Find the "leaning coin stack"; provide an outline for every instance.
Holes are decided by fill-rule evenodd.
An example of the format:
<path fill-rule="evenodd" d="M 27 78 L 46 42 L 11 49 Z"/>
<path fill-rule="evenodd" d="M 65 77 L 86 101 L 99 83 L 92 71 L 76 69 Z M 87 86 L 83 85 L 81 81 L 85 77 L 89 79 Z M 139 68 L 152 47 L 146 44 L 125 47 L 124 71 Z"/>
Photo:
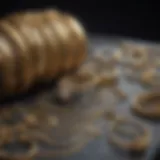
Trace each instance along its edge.
<path fill-rule="evenodd" d="M 69 71 L 74 70 L 79 67 L 84 60 L 87 54 L 87 42 L 84 29 L 78 21 L 71 15 L 54 10 L 46 10 L 44 11 L 37 11 L 17 13 L 9 15 L 0 20 L 0 47 L 1 57 L 0 61 L 1 71 L 1 89 L 6 95 L 18 93 L 27 91 L 30 88 L 36 83 L 40 81 L 49 81 L 55 78 L 60 75 Z"/>

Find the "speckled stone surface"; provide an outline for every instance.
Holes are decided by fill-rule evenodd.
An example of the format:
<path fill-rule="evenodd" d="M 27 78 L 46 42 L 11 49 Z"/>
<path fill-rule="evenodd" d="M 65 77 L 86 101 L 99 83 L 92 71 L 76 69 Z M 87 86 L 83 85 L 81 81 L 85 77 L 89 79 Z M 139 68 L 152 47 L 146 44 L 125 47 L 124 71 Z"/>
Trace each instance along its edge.
<path fill-rule="evenodd" d="M 145 91 L 145 89 L 138 84 L 128 82 L 122 78 L 120 80 L 120 88 L 128 95 L 128 99 L 121 103 L 121 104 L 117 105 L 116 110 L 117 114 L 121 116 L 129 117 L 136 120 L 141 122 L 142 124 L 146 125 L 151 132 L 152 136 L 152 142 L 148 150 L 144 155 L 140 156 L 134 157 L 128 153 L 121 154 L 113 149 L 107 141 L 107 132 L 104 132 L 104 134 L 88 144 L 81 152 L 66 158 L 63 159 L 68 160 L 91 160 L 89 159 L 96 160 L 128 160 L 132 159 L 141 160 L 151 160 L 152 158 L 152 153 L 155 148 L 155 146 L 159 141 L 160 143 L 160 135 L 159 137 L 160 129 L 160 123 L 155 122 L 138 117 L 132 114 L 130 107 L 133 99 L 139 94 Z M 91 51 L 93 52 L 98 49 L 109 48 L 114 49 L 120 46 L 118 45 L 125 39 L 117 38 L 108 38 L 101 36 L 92 36 L 90 40 Z M 153 45 L 155 43 L 137 41 L 138 44 L 139 43 L 147 43 Z"/>
<path fill-rule="evenodd" d="M 120 77 L 119 83 L 119 87 L 126 93 L 127 97 L 128 98 L 117 105 L 116 106 L 116 113 L 120 116 L 122 116 L 134 119 L 141 122 L 142 124 L 146 125 L 151 132 L 152 134 L 152 142 L 148 150 L 148 152 L 141 156 L 134 157 L 128 153 L 127 152 L 122 154 L 114 150 L 112 146 L 108 143 L 107 139 L 108 139 L 107 133 L 110 127 L 110 123 L 107 122 L 107 124 L 100 123 L 101 127 L 103 131 L 103 134 L 92 141 L 88 143 L 88 145 L 79 152 L 67 157 L 63 158 L 45 158 L 45 160 L 51 160 L 51 159 L 58 160 L 134 160 L 132 159 L 139 160 L 150 160 L 152 154 L 151 153 L 158 141 L 160 141 L 160 135 L 159 137 L 160 129 L 160 123 L 155 122 L 141 118 L 137 116 L 133 115 L 130 109 L 132 101 L 137 95 L 145 91 L 145 89 L 140 85 L 136 83 L 131 83 L 123 78 L 124 77 Z M 99 49 L 102 49 L 107 48 L 113 50 L 111 49 L 116 49 L 120 46 L 119 45 L 123 39 L 119 38 L 108 38 L 100 36 L 91 36 L 90 41 L 89 40 L 91 49 L 90 54 L 96 53 L 95 51 Z M 40 158 L 42 159 L 36 159 L 39 160 L 44 160 L 44 159 Z"/>

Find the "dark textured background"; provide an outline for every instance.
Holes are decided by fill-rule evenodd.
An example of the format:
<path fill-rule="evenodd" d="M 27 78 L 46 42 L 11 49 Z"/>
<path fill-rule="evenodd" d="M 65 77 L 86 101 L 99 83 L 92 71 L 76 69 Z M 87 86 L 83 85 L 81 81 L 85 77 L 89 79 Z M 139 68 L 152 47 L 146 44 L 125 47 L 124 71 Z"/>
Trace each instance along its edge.
<path fill-rule="evenodd" d="M 159 13 L 158 15 L 159 8 L 159 4 L 152 1 L 143 1 L 145 0 L 138 1 L 134 0 L 126 1 L 114 1 L 116 0 L 108 1 L 103 1 L 99 0 L 99 1 L 88 0 L 84 1 L 68 0 L 14 0 L 4 0 L 6 1 L 1 1 L 0 10 L 2 16 L 7 13 L 20 10 L 31 8 L 35 8 L 56 7 L 68 11 L 77 15 L 81 20 L 84 24 L 88 31 L 93 32 L 99 32 L 97 33 L 116 35 L 136 37 L 143 39 L 160 40 L 160 26 L 158 22 L 159 20 Z"/>
<path fill-rule="evenodd" d="M 3 16 L 9 13 L 21 10 L 33 8 L 39 8 L 56 7 L 63 10 L 70 12 L 76 15 L 82 21 L 89 33 L 99 33 L 103 35 L 111 35 L 126 36 L 136 38 L 145 39 L 149 40 L 160 41 L 160 37 L 159 10 L 159 4 L 153 1 L 143 1 L 145 0 L 138 1 L 134 0 L 126 1 L 114 1 L 116 0 L 108 1 L 103 1 L 97 0 L 99 1 L 87 0 L 85 1 L 67 0 L 15 0 L 2 0 L 0 6 L 0 15 Z M 102 149 L 97 159 L 106 159 L 106 155 Z M 152 153 L 148 156 L 148 160 L 154 158 Z M 153 148 L 154 151 L 157 146 L 157 143 Z M 160 159 L 158 156 L 156 160 Z M 89 158 L 91 158 L 88 154 Z"/>

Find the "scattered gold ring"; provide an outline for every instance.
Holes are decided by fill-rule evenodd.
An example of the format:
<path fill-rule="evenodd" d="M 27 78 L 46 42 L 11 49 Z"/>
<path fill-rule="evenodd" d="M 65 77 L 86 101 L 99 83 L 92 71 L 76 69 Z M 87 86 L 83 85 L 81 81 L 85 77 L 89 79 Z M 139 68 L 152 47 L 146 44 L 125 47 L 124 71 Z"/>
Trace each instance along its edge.
<path fill-rule="evenodd" d="M 135 100 L 132 106 L 132 109 L 137 113 L 148 118 L 160 118 L 160 92 L 156 91 L 152 92 L 149 92 L 139 95 Z M 147 106 L 150 105 L 152 106 Z M 156 103 L 158 104 L 155 104 Z"/>
<path fill-rule="evenodd" d="M 109 138 L 109 142 L 119 148 L 123 150 L 130 151 L 144 151 L 149 145 L 150 139 L 148 130 L 145 128 L 139 123 L 138 122 L 126 119 L 120 119 L 116 121 L 115 122 L 112 127 Z M 125 137 L 126 139 L 128 135 L 129 137 L 129 139 L 125 140 Z M 126 125 L 128 127 L 124 128 L 122 127 Z M 129 127 L 128 128 L 128 129 L 125 128 Z"/>

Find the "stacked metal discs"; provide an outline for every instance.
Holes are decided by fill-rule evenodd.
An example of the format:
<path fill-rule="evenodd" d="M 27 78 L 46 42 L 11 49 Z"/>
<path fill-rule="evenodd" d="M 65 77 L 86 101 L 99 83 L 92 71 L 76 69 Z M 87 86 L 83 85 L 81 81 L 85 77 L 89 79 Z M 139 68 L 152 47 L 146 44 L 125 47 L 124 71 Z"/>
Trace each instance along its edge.
<path fill-rule="evenodd" d="M 76 69 L 84 60 L 86 56 L 87 50 L 87 45 L 85 33 L 83 27 L 79 23 L 74 17 L 64 13 L 54 10 L 47 10 L 45 11 L 26 12 L 13 14 L 4 18 L 0 20 L 0 62 L 1 84 L 1 90 L 6 93 L 14 93 L 18 92 L 25 91 L 38 81 L 43 81 L 50 80 L 65 72 Z"/>

